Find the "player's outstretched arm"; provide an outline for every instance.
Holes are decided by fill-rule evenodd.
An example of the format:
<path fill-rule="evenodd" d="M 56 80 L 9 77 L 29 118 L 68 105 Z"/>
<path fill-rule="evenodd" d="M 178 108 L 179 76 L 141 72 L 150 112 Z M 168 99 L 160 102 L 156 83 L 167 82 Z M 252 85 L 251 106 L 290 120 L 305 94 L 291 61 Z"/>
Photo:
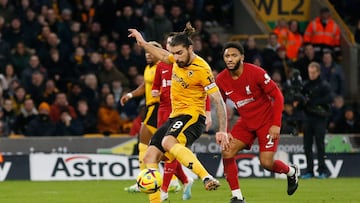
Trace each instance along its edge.
<path fill-rule="evenodd" d="M 172 62 L 170 62 L 168 58 L 170 53 L 166 50 L 155 46 L 147 42 L 143 37 L 140 32 L 139 32 L 135 29 L 129 29 L 127 30 L 131 33 L 127 36 L 135 38 L 139 46 L 143 47 L 145 50 L 147 52 L 151 54 L 162 61 L 169 64 L 172 64 Z"/>
<path fill-rule="evenodd" d="M 215 104 L 216 112 L 219 124 L 219 129 L 217 133 L 216 134 L 216 139 L 217 143 L 221 146 L 223 150 L 227 150 L 230 146 L 230 138 L 227 133 L 227 119 L 226 106 L 222 97 L 219 91 L 217 91 L 209 95 L 212 103 L 213 102 Z"/>
<path fill-rule="evenodd" d="M 127 101 L 133 97 L 137 97 L 142 96 L 145 92 L 145 84 L 143 81 L 143 83 L 139 85 L 136 89 L 122 96 L 120 100 L 120 103 L 123 107 L 124 105 Z"/>

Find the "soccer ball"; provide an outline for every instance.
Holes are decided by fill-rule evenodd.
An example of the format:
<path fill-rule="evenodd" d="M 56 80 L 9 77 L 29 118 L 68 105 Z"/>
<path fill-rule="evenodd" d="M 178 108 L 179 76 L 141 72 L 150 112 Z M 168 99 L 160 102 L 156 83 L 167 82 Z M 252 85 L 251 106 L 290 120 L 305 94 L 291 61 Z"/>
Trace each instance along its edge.
<path fill-rule="evenodd" d="M 158 170 L 154 169 L 145 169 L 141 171 L 137 177 L 137 185 L 140 191 L 140 192 L 148 194 L 154 193 L 159 190 L 162 184 L 162 176 Z"/>

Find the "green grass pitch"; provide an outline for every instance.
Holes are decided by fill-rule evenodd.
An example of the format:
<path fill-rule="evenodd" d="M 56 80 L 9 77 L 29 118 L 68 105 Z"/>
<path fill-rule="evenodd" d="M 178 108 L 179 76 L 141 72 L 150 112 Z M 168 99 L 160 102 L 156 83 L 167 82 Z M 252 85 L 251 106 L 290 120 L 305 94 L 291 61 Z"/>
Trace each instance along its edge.
<path fill-rule="evenodd" d="M 147 195 L 138 193 L 129 193 L 124 191 L 123 188 L 134 183 L 134 181 L 67 181 L 41 182 L 19 181 L 6 181 L 0 183 L 0 202 L 3 203 L 105 203 L 140 203 L 147 202 Z M 309 203 L 328 203 L 326 202 L 356 203 L 360 203 L 360 178 L 343 178 L 318 180 L 320 179 L 301 180 L 297 192 L 292 196 L 286 195 L 286 180 L 269 178 L 264 179 L 256 178 L 243 178 L 241 181 L 242 191 L 248 203 Z M 205 191 L 201 182 L 196 180 L 193 187 L 193 198 L 185 202 L 189 203 L 217 203 L 228 202 L 231 197 L 229 189 L 224 179 L 220 179 L 222 186 L 216 191 Z M 181 202 L 181 193 L 169 193 L 169 200 L 164 202 L 174 203 Z"/>

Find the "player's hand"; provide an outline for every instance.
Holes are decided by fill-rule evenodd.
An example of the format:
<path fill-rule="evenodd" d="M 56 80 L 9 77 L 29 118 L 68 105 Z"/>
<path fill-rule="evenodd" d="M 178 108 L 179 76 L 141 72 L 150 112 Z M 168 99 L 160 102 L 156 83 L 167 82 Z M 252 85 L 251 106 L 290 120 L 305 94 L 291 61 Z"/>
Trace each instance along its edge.
<path fill-rule="evenodd" d="M 280 135 L 280 127 L 275 125 L 272 125 L 269 130 L 269 134 L 273 140 L 279 139 Z"/>
<path fill-rule="evenodd" d="M 139 32 L 135 29 L 129 29 L 127 30 L 131 33 L 127 36 L 130 37 L 132 37 L 136 39 L 138 45 L 143 46 L 145 43 L 146 42 L 142 36 L 140 32 Z"/>
<path fill-rule="evenodd" d="M 126 93 L 128 94 L 123 95 L 120 100 L 121 107 L 122 106 L 124 106 L 127 101 L 133 97 L 131 93 Z"/>
<path fill-rule="evenodd" d="M 158 90 L 152 90 L 151 93 L 153 97 L 159 97 L 160 95 L 160 91 Z"/>
<path fill-rule="evenodd" d="M 230 147 L 230 143 L 231 137 L 227 134 L 229 133 L 223 132 L 217 132 L 216 135 L 216 140 L 217 144 L 219 144 L 221 146 L 222 150 L 226 150 L 225 151 L 229 149 Z"/>

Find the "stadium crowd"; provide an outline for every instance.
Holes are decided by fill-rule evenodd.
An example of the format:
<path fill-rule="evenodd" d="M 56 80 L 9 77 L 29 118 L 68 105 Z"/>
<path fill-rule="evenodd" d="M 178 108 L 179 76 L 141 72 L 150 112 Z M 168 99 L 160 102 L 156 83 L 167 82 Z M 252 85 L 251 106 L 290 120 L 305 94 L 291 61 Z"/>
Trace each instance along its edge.
<path fill-rule="evenodd" d="M 13 134 L 22 134 L 28 136 L 45 136 L 78 135 L 101 133 L 106 135 L 121 133 L 135 135 L 140 125 L 144 102 L 141 98 L 129 101 L 125 106 L 121 106 L 119 101 L 121 96 L 134 89 L 144 81 L 143 73 L 146 63 L 144 50 L 135 43 L 134 39 L 128 38 L 128 28 L 135 28 L 141 31 L 148 40 L 158 41 L 164 45 L 165 33 L 183 31 L 186 22 L 190 21 L 197 31 L 193 39 L 195 52 L 207 61 L 213 69 L 215 75 L 225 67 L 222 58 L 222 44 L 218 33 L 209 33 L 206 28 L 210 26 L 232 26 L 231 1 L 203 1 L 185 0 L 159 1 L 143 0 L 121 1 L 87 0 L 16 0 L 12 1 L 0 0 L 0 136 L 7 136 Z M 285 96 L 285 103 L 282 133 L 297 135 L 302 131 L 303 112 L 295 106 L 303 81 L 308 80 L 307 65 L 313 61 L 321 63 L 322 76 L 330 83 L 335 95 L 328 128 L 329 132 L 359 133 L 360 127 L 359 115 L 357 109 L 344 103 L 344 78 L 342 68 L 337 62 L 341 57 L 338 43 L 334 48 L 320 52 L 316 51 L 316 44 L 306 40 L 306 35 L 298 29 L 298 22 L 279 20 L 278 26 L 269 35 L 268 44 L 263 48 L 259 48 L 254 38 L 250 36 L 244 43 L 245 51 L 245 61 L 254 63 L 264 68 L 281 88 Z M 236 114 L 228 103 L 230 119 L 235 120 Z"/>

